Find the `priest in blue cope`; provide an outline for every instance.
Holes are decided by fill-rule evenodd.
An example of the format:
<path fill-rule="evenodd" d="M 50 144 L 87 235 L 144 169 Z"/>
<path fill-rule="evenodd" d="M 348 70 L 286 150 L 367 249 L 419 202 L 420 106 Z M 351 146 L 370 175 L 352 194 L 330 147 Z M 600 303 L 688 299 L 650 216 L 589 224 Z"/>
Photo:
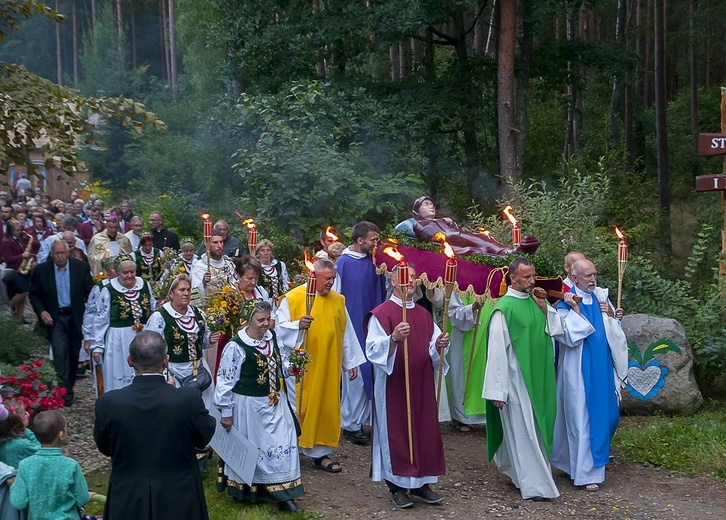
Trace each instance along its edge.
<path fill-rule="evenodd" d="M 376 269 L 371 254 L 378 241 L 378 227 L 371 222 L 361 221 L 353 227 L 351 237 L 353 244 L 344 251 L 336 263 L 338 275 L 334 289 L 345 296 L 346 307 L 360 344 L 365 346 L 365 335 L 363 327 L 365 315 L 386 300 L 385 277 L 376 273 Z M 343 434 L 355 443 L 365 444 L 370 441 L 370 435 L 362 430 L 362 425 L 370 425 L 372 389 L 372 369 L 369 361 L 358 368 L 362 376 L 351 381 L 346 377 L 342 378 L 341 410 Z"/>
<path fill-rule="evenodd" d="M 604 320 L 608 317 L 622 318 L 622 309 L 615 309 L 607 299 L 605 290 L 597 287 L 597 271 L 593 263 L 586 259 L 580 259 L 573 264 L 570 273 L 574 286 L 569 290 L 583 299 L 579 304 L 572 299 L 568 304 L 562 301 L 556 307 L 563 319 L 565 334 L 560 341 L 557 369 L 557 415 L 554 429 L 552 465 L 566 472 L 577 486 L 582 486 L 588 491 L 597 491 L 605 478 L 605 466 L 609 463 L 610 445 L 619 421 L 618 390 L 613 359 L 613 349 L 617 345 L 610 345 L 606 336 Z"/>

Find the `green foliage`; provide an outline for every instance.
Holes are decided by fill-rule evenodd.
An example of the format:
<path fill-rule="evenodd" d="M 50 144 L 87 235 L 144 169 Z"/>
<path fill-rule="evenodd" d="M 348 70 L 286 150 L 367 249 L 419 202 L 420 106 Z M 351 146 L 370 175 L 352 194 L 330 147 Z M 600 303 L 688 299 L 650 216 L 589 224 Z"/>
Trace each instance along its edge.
<path fill-rule="evenodd" d="M 293 85 L 286 92 L 272 96 L 251 96 L 243 94 L 237 110 L 253 137 L 234 155 L 239 162 L 234 166 L 247 188 L 241 204 L 246 208 L 255 208 L 255 215 L 267 220 L 300 240 L 306 237 L 316 237 L 319 229 L 329 223 L 339 226 L 351 225 L 359 220 L 390 221 L 410 202 L 413 189 L 420 180 L 414 173 L 420 169 L 422 159 L 415 154 L 406 154 L 404 150 L 386 154 L 380 149 L 371 117 L 375 117 L 375 101 L 362 89 L 347 92 L 338 90 L 328 83 L 312 82 Z"/>
<path fill-rule="evenodd" d="M 615 251 L 615 234 L 605 227 L 605 203 L 611 183 L 601 167 L 597 172 L 586 174 L 575 170 L 569 178 L 563 178 L 554 186 L 538 181 L 510 185 L 508 200 L 498 202 L 501 208 L 508 204 L 512 206 L 523 234 L 534 235 L 540 242 L 539 253 L 550 259 L 553 265 L 560 265 L 566 253 L 573 250 L 581 251 L 598 265 L 601 275 L 608 263 L 614 263 L 614 259 L 608 257 L 609 252 Z M 492 236 L 507 243 L 512 234 L 510 224 L 498 216 L 486 215 L 474 206 L 468 216 L 474 227 L 484 227 L 492 231 Z"/>
<path fill-rule="evenodd" d="M 0 127 L 0 171 L 6 171 L 13 163 L 25 165 L 28 153 L 36 149 L 36 142 L 42 142 L 40 149 L 45 158 L 44 165 L 47 170 L 54 167 L 71 176 L 76 169 L 83 169 L 84 165 L 78 160 L 78 153 L 75 148 L 77 136 L 86 136 L 87 145 L 95 142 L 97 129 L 90 119 L 93 114 L 102 118 L 115 118 L 139 134 L 146 125 L 162 130 L 166 125 L 152 113 L 147 111 L 145 105 L 123 97 L 84 98 L 75 90 L 64 88 L 27 71 L 24 67 L 0 61 L 0 111 L 3 115 L 3 121 Z M 44 4 L 34 1 L 22 2 L 14 0 L 4 3 L 0 11 L 2 26 L 17 30 L 17 19 L 29 17 L 39 13 L 54 18 L 60 22 L 63 18 Z M 4 38 L 5 32 L 0 32 L 0 41 Z"/>
<path fill-rule="evenodd" d="M 42 15 L 54 20 L 59 23 L 66 19 L 66 16 L 55 11 L 45 4 L 36 0 L 4 0 L 0 5 L 0 42 L 4 40 L 7 34 L 6 28 L 18 32 L 20 29 L 19 21 L 23 19 L 28 19 L 36 15 Z"/>
<path fill-rule="evenodd" d="M 129 192 L 138 195 L 133 198 L 134 206 L 134 213 L 142 217 L 148 226 L 148 216 L 153 211 L 160 211 L 164 218 L 164 227 L 173 230 L 181 237 L 186 235 L 201 237 L 202 225 L 199 216 L 201 212 L 197 208 L 195 197 L 181 189 L 179 185 L 170 183 L 165 187 L 165 191 L 158 195 L 156 189 L 149 189 L 148 182 L 143 178 L 132 182 L 129 186 Z"/>
<path fill-rule="evenodd" d="M 638 418 L 637 423 L 624 418 L 614 437 L 613 444 L 618 456 L 630 462 L 647 463 L 685 473 L 705 473 L 722 480 L 726 480 L 726 410 L 715 408 L 710 410 L 705 410 L 688 417 L 669 417 L 657 416 L 649 418 Z"/>
<path fill-rule="evenodd" d="M 15 317 L 9 316 L 0 316 L 0 337 L 4 339 L 0 343 L 0 366 L 0 371 L 5 375 L 13 375 L 7 371 L 7 366 L 11 366 L 12 370 L 16 370 L 18 365 L 31 358 L 41 355 L 41 349 L 49 344 L 47 338 L 41 334 L 23 327 Z"/>

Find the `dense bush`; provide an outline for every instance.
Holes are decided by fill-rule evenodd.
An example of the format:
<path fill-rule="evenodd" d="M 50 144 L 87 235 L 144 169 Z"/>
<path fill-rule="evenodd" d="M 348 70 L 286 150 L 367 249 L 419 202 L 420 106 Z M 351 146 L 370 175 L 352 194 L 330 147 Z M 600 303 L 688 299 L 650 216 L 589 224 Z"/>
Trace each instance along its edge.
<path fill-rule="evenodd" d="M 48 341 L 46 337 L 38 332 L 29 330 L 21 325 L 21 323 L 13 316 L 0 316 L 0 349 L 0 370 L 4 374 L 8 374 L 7 370 L 7 366 L 15 367 L 28 359 L 41 355 L 43 347 L 48 345 Z"/>

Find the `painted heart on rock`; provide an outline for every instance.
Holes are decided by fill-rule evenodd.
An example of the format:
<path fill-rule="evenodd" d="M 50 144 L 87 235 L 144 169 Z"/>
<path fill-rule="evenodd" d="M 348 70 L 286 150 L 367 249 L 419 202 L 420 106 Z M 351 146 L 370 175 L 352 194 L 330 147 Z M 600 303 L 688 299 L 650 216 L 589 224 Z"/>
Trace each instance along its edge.
<path fill-rule="evenodd" d="M 668 372 L 668 369 L 660 364 L 659 360 L 653 359 L 647 363 L 645 368 L 641 367 L 636 361 L 632 360 L 629 362 L 628 373 L 628 382 L 627 387 L 631 395 L 643 401 L 646 401 L 657 395 L 659 389 L 663 387 L 665 383 L 665 376 Z"/>

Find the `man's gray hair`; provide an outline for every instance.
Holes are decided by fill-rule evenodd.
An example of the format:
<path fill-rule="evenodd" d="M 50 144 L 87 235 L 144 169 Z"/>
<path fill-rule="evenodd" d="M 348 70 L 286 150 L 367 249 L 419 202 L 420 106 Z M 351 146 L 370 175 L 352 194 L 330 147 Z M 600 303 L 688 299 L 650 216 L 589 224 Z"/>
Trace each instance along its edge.
<path fill-rule="evenodd" d="M 61 227 L 64 229 L 72 228 L 75 229 L 78 223 L 78 222 L 75 217 L 69 217 L 71 216 L 67 217 L 64 217 L 61 221 Z"/>
<path fill-rule="evenodd" d="M 313 270 L 317 272 L 317 271 L 330 269 L 336 271 L 337 267 L 335 263 L 329 259 L 323 258 L 319 258 L 314 262 L 313 266 Z"/>
<path fill-rule="evenodd" d="M 153 331 L 141 331 L 133 339 L 129 347 L 129 355 L 132 364 L 137 372 L 142 373 L 150 373 L 159 372 L 163 366 L 164 360 L 167 354 L 167 345 L 163 337 L 160 333 Z"/>
<path fill-rule="evenodd" d="M 139 221 L 143 223 L 143 218 L 137 215 L 136 215 L 132 217 L 130 221 L 131 223 L 138 222 L 140 222 Z"/>

